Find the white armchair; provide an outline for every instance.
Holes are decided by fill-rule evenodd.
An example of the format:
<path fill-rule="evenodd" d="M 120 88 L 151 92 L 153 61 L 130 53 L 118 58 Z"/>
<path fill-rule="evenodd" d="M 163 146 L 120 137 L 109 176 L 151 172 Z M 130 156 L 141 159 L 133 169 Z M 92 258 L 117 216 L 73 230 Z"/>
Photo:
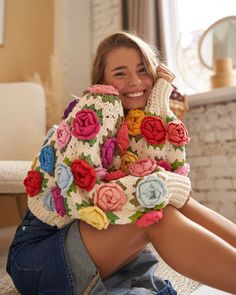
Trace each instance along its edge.
<path fill-rule="evenodd" d="M 22 182 L 26 175 L 32 160 L 39 150 L 44 138 L 46 129 L 46 120 L 45 97 L 43 88 L 39 83 L 25 82 L 19 82 L 17 83 L 0 83 L 0 171 L 0 227 L 5 225 L 7 218 L 10 223 L 16 223 L 22 213 L 19 200 L 23 198 L 26 199 Z M 17 208 L 19 216 L 11 216 L 11 221 L 9 221 L 9 212 L 6 212 L 6 202 L 11 203 L 12 213 L 14 205 Z"/>

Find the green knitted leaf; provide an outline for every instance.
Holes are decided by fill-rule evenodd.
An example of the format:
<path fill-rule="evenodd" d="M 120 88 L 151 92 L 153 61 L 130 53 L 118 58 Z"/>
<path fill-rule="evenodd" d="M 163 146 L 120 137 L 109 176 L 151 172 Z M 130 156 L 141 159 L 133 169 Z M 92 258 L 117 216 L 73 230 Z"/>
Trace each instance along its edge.
<path fill-rule="evenodd" d="M 83 153 L 80 155 L 80 159 L 85 161 L 92 166 L 93 166 L 93 161 L 92 163 L 91 155 L 84 156 L 86 155 Z"/>
<path fill-rule="evenodd" d="M 115 101 L 118 100 L 119 100 L 117 96 L 109 95 L 104 95 L 106 94 L 102 95 L 102 100 L 104 103 L 108 102 L 113 104 L 114 105 L 115 105 Z"/>
<path fill-rule="evenodd" d="M 175 162 L 171 163 L 171 166 L 172 170 L 176 170 L 178 168 L 183 166 L 184 164 L 184 160 L 182 161 L 178 161 L 176 158 Z"/>
<path fill-rule="evenodd" d="M 179 146 L 173 145 L 173 146 L 175 150 L 180 149 L 178 150 L 184 151 L 184 146 Z"/>
<path fill-rule="evenodd" d="M 120 127 L 123 121 L 123 119 L 120 115 L 119 113 L 118 118 L 116 122 L 115 127 L 117 129 L 117 131 Z"/>
<path fill-rule="evenodd" d="M 53 140 L 50 142 L 50 146 L 54 148 L 55 144 L 55 140 Z"/>
<path fill-rule="evenodd" d="M 67 215 L 71 217 L 72 215 L 70 213 L 71 210 L 68 205 L 67 199 L 68 198 L 64 197 L 64 206 L 66 210 Z"/>
<path fill-rule="evenodd" d="M 71 197 L 71 193 L 73 192 L 76 193 L 77 189 L 77 187 L 75 183 L 76 182 L 72 182 L 72 183 L 67 192 L 67 194 L 70 198 Z"/>
<path fill-rule="evenodd" d="M 90 140 L 85 140 L 83 141 L 89 143 L 90 147 L 91 147 L 97 142 L 97 138 L 94 138 Z"/>
<path fill-rule="evenodd" d="M 143 214 L 141 211 L 137 211 L 136 213 L 129 217 L 129 219 L 133 222 L 137 221 Z"/>
<path fill-rule="evenodd" d="M 130 203 L 136 207 L 140 206 L 140 204 L 137 199 L 136 196 L 135 192 L 134 192 L 131 194 L 135 197 L 131 200 L 130 199 Z"/>
<path fill-rule="evenodd" d="M 82 208 L 85 208 L 90 206 L 89 203 L 88 203 L 84 200 L 82 200 L 82 204 L 80 204 L 76 203 L 75 206 L 76 204 L 76 209 L 79 210 Z"/>
<path fill-rule="evenodd" d="M 63 161 L 66 165 L 70 167 L 72 163 L 72 162 L 67 156 Z"/>
<path fill-rule="evenodd" d="M 168 123 L 175 120 L 175 117 L 171 117 L 167 116 L 166 119 L 167 124 Z"/>
<path fill-rule="evenodd" d="M 114 224 L 115 224 L 115 221 L 120 218 L 112 212 L 106 212 L 106 215 L 109 221 L 109 223 Z"/>
<path fill-rule="evenodd" d="M 124 190 L 126 190 L 128 188 L 118 180 L 115 182 Z"/>
<path fill-rule="evenodd" d="M 154 116 L 154 114 L 150 112 L 147 112 L 146 115 L 149 116 Z"/>
<path fill-rule="evenodd" d="M 48 179 L 43 178 L 42 183 L 42 188 L 47 188 L 47 185 Z"/>

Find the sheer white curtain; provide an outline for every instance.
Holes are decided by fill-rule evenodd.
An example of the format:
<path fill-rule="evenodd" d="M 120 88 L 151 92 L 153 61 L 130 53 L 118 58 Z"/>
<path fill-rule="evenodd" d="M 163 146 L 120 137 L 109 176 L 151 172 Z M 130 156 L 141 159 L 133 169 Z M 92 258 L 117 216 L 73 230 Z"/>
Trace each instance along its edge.
<path fill-rule="evenodd" d="M 167 0 L 123 0 L 123 25 L 124 29 L 131 30 L 135 31 L 142 36 L 151 44 L 155 46 L 160 50 L 162 59 L 165 63 L 167 61 L 166 54 L 166 48 L 164 26 L 163 2 Z"/>

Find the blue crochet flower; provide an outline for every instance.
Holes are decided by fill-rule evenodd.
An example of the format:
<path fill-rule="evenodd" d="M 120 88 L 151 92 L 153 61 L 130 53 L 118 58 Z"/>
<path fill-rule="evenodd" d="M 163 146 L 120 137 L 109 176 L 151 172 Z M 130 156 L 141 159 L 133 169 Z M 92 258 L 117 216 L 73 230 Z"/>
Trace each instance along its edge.
<path fill-rule="evenodd" d="M 45 172 L 52 173 L 54 171 L 55 157 L 54 149 L 49 145 L 47 145 L 43 147 L 39 156 L 40 165 L 41 169 L 45 171 Z"/>
<path fill-rule="evenodd" d="M 156 205 L 160 205 L 166 199 L 167 195 L 167 190 L 164 181 L 156 175 L 149 175 L 145 177 L 144 178 L 144 179 L 139 182 L 136 191 L 137 198 L 140 203 L 143 207 L 150 208 L 152 208 L 156 206 Z"/>
<path fill-rule="evenodd" d="M 50 211 L 54 211 L 55 210 L 52 197 L 51 190 L 49 189 L 46 193 L 43 199 L 44 206 Z"/>
<path fill-rule="evenodd" d="M 56 167 L 56 181 L 58 186 L 61 190 L 61 194 L 64 195 L 68 190 L 72 183 L 74 178 L 72 173 L 70 167 L 63 163 L 59 163 Z"/>

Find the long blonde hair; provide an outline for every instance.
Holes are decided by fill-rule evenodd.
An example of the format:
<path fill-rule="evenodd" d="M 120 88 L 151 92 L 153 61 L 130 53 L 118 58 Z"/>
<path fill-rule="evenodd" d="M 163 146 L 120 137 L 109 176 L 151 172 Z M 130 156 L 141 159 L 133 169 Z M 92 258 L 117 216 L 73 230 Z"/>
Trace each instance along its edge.
<path fill-rule="evenodd" d="M 92 67 L 92 71 L 91 76 L 92 84 L 102 84 L 104 80 L 104 72 L 106 64 L 106 58 L 110 51 L 116 48 L 126 47 L 127 48 L 134 48 L 138 50 L 142 56 L 143 62 L 149 75 L 152 77 L 153 81 L 157 80 L 156 79 L 156 69 L 159 63 L 160 63 L 159 58 L 159 54 L 158 50 L 150 45 L 135 33 L 133 32 L 118 31 L 114 33 L 103 39 L 97 48 L 95 56 Z"/>

